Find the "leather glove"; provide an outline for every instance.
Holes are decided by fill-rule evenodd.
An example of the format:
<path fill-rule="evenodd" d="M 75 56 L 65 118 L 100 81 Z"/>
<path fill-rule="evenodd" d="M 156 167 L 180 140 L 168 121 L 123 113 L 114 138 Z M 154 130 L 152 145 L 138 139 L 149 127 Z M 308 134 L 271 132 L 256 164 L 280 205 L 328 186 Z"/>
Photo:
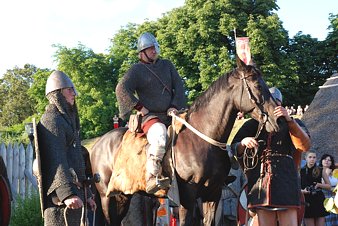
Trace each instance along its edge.
<path fill-rule="evenodd" d="M 177 109 L 172 107 L 173 108 L 169 108 L 167 111 L 167 115 L 169 116 L 173 115 L 171 114 L 177 115 L 178 111 Z"/>

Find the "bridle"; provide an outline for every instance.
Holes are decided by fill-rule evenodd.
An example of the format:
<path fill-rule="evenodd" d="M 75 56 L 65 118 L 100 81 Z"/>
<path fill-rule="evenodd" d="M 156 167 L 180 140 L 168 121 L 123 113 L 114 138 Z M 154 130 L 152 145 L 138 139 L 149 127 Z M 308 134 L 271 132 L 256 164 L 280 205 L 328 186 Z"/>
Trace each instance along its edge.
<path fill-rule="evenodd" d="M 241 108 L 242 104 L 242 100 L 244 93 L 244 88 L 251 102 L 252 102 L 259 111 L 262 120 L 259 120 L 259 125 L 255 136 L 254 139 L 257 140 L 268 119 L 268 115 L 266 112 L 262 111 L 265 100 L 264 95 L 261 96 L 262 101 L 261 102 L 254 96 L 252 91 L 249 85 L 248 86 L 247 78 L 251 75 L 245 76 L 244 73 L 239 73 L 242 75 L 239 78 L 234 76 L 236 78 L 242 80 L 242 90 L 240 100 L 240 104 L 239 108 L 242 112 Z M 256 166 L 258 161 L 254 161 L 258 159 L 256 159 L 257 154 L 258 150 L 256 148 L 252 150 L 247 148 L 245 148 L 243 156 L 244 172 L 253 168 Z M 259 73 L 254 67 L 253 70 L 257 73 Z"/>
<path fill-rule="evenodd" d="M 265 124 L 267 120 L 267 113 L 263 111 L 262 110 L 265 100 L 264 95 L 261 96 L 262 101 L 258 101 L 258 99 L 254 96 L 252 91 L 250 87 L 247 82 L 247 78 L 251 76 L 252 75 L 245 76 L 244 73 L 241 73 L 241 77 L 240 78 L 234 77 L 235 78 L 242 80 L 243 83 L 242 88 L 241 94 L 240 101 L 239 111 L 242 111 L 242 101 L 244 92 L 244 88 L 248 95 L 249 99 L 255 106 L 259 111 L 260 115 L 264 117 L 261 117 L 264 119 L 263 122 Z M 256 70 L 256 69 L 253 70 L 258 73 Z"/>

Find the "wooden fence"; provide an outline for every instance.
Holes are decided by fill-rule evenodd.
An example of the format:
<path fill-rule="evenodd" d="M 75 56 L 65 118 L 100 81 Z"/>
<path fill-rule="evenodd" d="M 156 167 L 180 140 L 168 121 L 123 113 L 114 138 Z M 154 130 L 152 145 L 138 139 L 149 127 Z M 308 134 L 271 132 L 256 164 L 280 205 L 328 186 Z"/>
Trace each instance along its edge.
<path fill-rule="evenodd" d="M 31 144 L 26 145 L 16 143 L 12 144 L 11 143 L 6 146 L 4 143 L 0 143 L 0 154 L 5 162 L 9 181 L 14 203 L 19 195 L 22 198 L 29 196 L 34 192 L 36 192 L 37 188 L 37 184 L 36 179 L 32 174 L 33 152 L 33 148 Z"/>

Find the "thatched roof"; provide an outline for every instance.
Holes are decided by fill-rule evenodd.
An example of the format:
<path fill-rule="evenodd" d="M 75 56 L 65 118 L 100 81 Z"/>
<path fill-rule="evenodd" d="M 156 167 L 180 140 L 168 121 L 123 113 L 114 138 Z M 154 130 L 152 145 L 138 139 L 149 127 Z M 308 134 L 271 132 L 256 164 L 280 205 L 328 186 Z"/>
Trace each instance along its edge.
<path fill-rule="evenodd" d="M 320 88 L 316 94 L 307 111 L 303 114 L 302 120 L 305 124 L 309 130 L 311 137 L 312 145 L 311 149 L 317 153 L 317 160 L 325 153 L 330 154 L 334 156 L 336 162 L 338 162 L 338 73 L 334 73 Z"/>

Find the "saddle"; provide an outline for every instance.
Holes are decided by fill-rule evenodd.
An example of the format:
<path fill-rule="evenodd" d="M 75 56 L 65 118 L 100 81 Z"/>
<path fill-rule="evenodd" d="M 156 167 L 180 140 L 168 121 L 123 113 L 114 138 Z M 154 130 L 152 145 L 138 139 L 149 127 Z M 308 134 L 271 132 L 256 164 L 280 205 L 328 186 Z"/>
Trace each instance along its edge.
<path fill-rule="evenodd" d="M 115 157 L 113 165 L 114 169 L 111 176 L 106 194 L 107 197 L 122 193 L 127 194 L 133 194 L 140 191 L 146 191 L 146 159 L 147 161 L 146 152 L 149 145 L 145 135 L 141 136 L 135 136 L 135 133 L 127 130 L 123 137 L 121 144 Z M 182 130 L 183 126 L 180 122 L 175 122 L 175 125 L 168 127 L 168 139 L 166 153 L 163 159 L 162 166 L 163 175 L 168 177 L 173 180 L 172 175 L 173 177 L 172 159 L 171 142 L 173 138 L 172 134 L 176 135 Z M 153 194 L 158 197 L 167 197 L 168 190 L 162 189 Z M 179 116 L 181 117 L 185 117 L 185 113 Z"/>

